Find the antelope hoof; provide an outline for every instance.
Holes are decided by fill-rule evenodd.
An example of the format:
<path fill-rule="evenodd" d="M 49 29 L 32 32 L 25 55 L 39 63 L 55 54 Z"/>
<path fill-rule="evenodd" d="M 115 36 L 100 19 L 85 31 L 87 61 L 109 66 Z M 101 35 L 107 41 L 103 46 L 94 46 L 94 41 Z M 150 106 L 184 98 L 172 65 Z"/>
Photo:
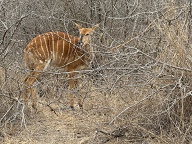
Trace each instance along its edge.
<path fill-rule="evenodd" d="M 82 109 L 83 109 L 83 105 L 81 104 L 79 104 L 79 108 Z"/>
<path fill-rule="evenodd" d="M 70 106 L 71 110 L 73 110 L 74 112 L 74 109 L 75 111 L 74 106 Z"/>

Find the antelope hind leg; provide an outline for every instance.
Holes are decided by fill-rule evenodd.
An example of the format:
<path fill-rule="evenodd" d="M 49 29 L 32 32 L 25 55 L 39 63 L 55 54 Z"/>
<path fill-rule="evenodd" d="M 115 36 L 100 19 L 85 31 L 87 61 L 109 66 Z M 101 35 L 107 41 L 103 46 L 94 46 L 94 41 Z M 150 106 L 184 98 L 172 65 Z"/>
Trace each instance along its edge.
<path fill-rule="evenodd" d="M 36 98 L 37 100 L 36 93 L 37 95 L 36 90 L 37 89 L 33 88 L 33 84 L 36 82 L 37 78 L 39 78 L 41 73 L 43 70 L 45 66 L 45 64 L 40 64 L 42 65 L 37 66 L 34 71 L 27 75 L 25 79 L 24 80 L 24 88 L 22 96 L 24 103 L 25 104 L 26 104 L 30 101 L 31 108 L 34 108 L 37 112 L 37 107 L 36 100 L 37 102 Z"/>

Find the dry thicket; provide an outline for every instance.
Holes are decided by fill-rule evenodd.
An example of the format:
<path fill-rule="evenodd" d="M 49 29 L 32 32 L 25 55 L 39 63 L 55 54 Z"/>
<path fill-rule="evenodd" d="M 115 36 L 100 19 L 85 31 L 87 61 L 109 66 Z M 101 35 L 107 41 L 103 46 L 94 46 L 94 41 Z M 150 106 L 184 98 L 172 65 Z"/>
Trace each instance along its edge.
<path fill-rule="evenodd" d="M 67 90 L 66 74 L 63 70 L 50 67 L 34 85 L 37 89 L 38 102 L 42 111 L 49 113 L 44 115 L 52 115 L 51 119 L 46 117 L 43 120 L 49 119 L 51 130 L 50 135 L 55 138 L 50 141 L 47 136 L 45 139 L 40 138 L 40 125 L 38 133 L 32 133 L 30 139 L 24 139 L 23 141 L 30 143 L 124 143 L 173 143 L 184 144 L 192 142 L 191 116 L 192 112 L 192 87 L 191 76 L 192 72 L 191 68 L 192 64 L 192 42 L 191 32 L 192 6 L 190 0 L 89 0 L 58 0 L 54 1 L 48 0 L 16 0 L 14 1 L 0 1 L 0 8 L 1 13 L 0 18 L 0 96 L 1 103 L 0 109 L 0 121 L 1 125 L 0 140 L 6 143 L 22 143 L 22 137 L 29 135 L 24 129 L 32 130 L 37 125 L 38 119 L 42 119 L 43 115 L 31 113 L 25 106 L 24 111 L 21 106 L 20 97 L 22 93 L 22 80 L 27 71 L 22 61 L 23 49 L 31 38 L 39 34 L 49 31 L 61 31 L 66 32 L 72 35 L 78 35 L 72 21 L 88 26 L 100 23 L 99 29 L 95 32 L 93 45 L 96 57 L 92 69 L 87 71 L 82 72 L 84 76 L 81 82 L 81 88 L 72 92 L 80 92 L 84 100 L 84 107 L 83 112 L 76 109 L 75 113 L 70 114 L 67 94 L 71 92 Z M 63 132 L 74 140 L 63 137 L 58 142 L 57 135 L 61 135 L 57 130 L 53 130 L 53 125 L 69 131 Z M 65 113 L 65 119 L 59 119 L 62 112 Z M 78 141 L 78 134 L 81 133 L 81 141 Z M 72 132 L 72 136 L 66 134 L 68 132 Z"/>

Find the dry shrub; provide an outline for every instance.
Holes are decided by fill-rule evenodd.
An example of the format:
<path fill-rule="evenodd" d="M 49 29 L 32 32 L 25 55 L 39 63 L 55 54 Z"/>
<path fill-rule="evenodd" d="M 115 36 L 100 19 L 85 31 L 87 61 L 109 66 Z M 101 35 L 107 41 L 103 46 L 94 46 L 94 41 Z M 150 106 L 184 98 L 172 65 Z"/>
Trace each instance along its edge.
<path fill-rule="evenodd" d="M 103 9 L 104 24 L 101 24 L 100 29 L 103 33 L 99 43 L 98 37 L 93 41 L 97 50 L 96 55 L 97 62 L 92 72 L 88 72 L 86 77 L 81 82 L 81 87 L 77 90 L 69 91 L 65 72 L 54 69 L 43 73 L 41 77 L 36 84 L 39 108 L 44 114 L 33 114 L 27 111 L 22 113 L 13 121 L 8 121 L 10 117 L 16 113 L 16 102 L 11 98 L 19 98 L 21 93 L 22 81 L 24 75 L 23 66 L 20 70 L 19 62 L 21 51 L 17 57 L 14 57 L 16 53 L 14 51 L 19 49 L 14 49 L 13 54 L 7 56 L 7 74 L 8 80 L 4 82 L 2 101 L 0 117 L 9 124 L 4 129 L 5 135 L 0 133 L 0 138 L 4 136 L 6 143 L 45 143 L 49 142 L 56 143 L 56 141 L 63 143 L 151 143 L 189 143 L 191 136 L 190 118 L 191 114 L 191 73 L 191 44 L 189 10 L 187 5 L 182 1 L 178 7 L 174 1 L 131 1 L 135 4 L 135 8 L 131 2 L 127 12 L 123 9 L 115 11 L 116 6 L 120 7 L 124 6 L 123 1 L 118 1 L 117 6 L 112 5 L 111 13 L 108 5 L 107 10 Z M 51 30 L 56 30 L 53 28 L 58 26 L 60 20 L 66 28 L 72 29 L 70 22 L 73 19 L 83 21 L 87 18 L 82 15 L 82 20 L 79 14 L 86 12 L 74 6 L 67 5 L 65 8 L 69 7 L 70 11 L 74 10 L 74 14 L 79 13 L 76 17 L 69 15 L 69 19 L 59 19 L 56 22 L 56 17 L 52 20 L 46 18 L 45 12 L 41 13 L 43 10 L 44 3 L 42 0 L 42 5 L 37 3 L 41 10 L 37 15 L 33 15 L 26 20 L 20 28 L 25 30 L 26 35 L 19 35 L 26 39 L 30 39 L 36 35 L 51 29 L 46 25 L 43 26 L 41 22 L 46 23 L 48 20 L 52 24 L 57 23 Z M 82 112 L 75 107 L 77 111 L 72 112 L 68 109 L 69 105 L 69 101 L 68 94 L 72 92 L 80 95 L 84 100 L 84 108 Z M 27 122 L 27 128 L 32 131 L 31 133 L 25 132 L 21 125 L 23 119 L 21 114 L 25 115 Z M 107 50 L 124 42 L 124 39 L 126 44 L 115 53 L 111 53 Z M 139 37 L 133 38 L 130 43 L 126 43 L 127 39 L 133 37 L 139 33 Z M 4 118 L 3 116 L 14 103 L 14 106 Z M 147 27 L 149 28 L 144 35 L 140 33 Z M 22 42 L 19 50 L 23 50 Z M 47 7 L 53 7 L 48 2 Z M 63 14 L 63 9 L 61 4 L 61 9 Z M 56 16 L 60 16 L 59 11 Z M 100 35 L 98 30 L 96 35 Z M 132 13 L 130 8 L 134 9 Z M 126 2 L 128 6 L 130 2 Z M 130 9 L 131 14 L 128 15 Z"/>
<path fill-rule="evenodd" d="M 5 68 L 1 67 L 0 68 L 0 86 L 4 86 L 3 85 L 5 82 Z"/>
<path fill-rule="evenodd" d="M 129 80 L 129 84 L 125 82 L 126 77 L 122 77 L 126 91 L 127 96 L 123 97 L 123 89 L 117 86 L 115 94 L 120 96 L 124 101 L 125 105 L 119 105 L 114 122 L 119 128 L 129 125 L 131 123 L 132 127 L 132 131 L 134 134 L 137 126 L 137 132 L 141 132 L 141 138 L 152 137 L 156 139 L 158 143 L 189 143 L 191 140 L 191 133 L 192 131 L 190 127 L 191 123 L 190 119 L 192 114 L 192 110 L 191 103 L 192 105 L 191 88 L 192 84 L 191 80 L 191 68 L 192 64 L 191 62 L 192 52 L 190 30 L 190 21 L 188 8 L 186 5 L 178 6 L 174 3 L 170 2 L 164 9 L 164 12 L 160 12 L 158 18 L 153 23 L 155 27 L 153 30 L 156 35 L 158 35 L 159 39 L 157 50 L 156 65 L 148 78 L 148 84 L 140 86 L 135 80 Z M 143 76 L 147 73 L 143 73 L 142 80 Z M 156 44 L 154 41 L 154 48 Z"/>
<path fill-rule="evenodd" d="M 167 131 L 172 133 L 172 135 L 179 135 L 176 129 L 185 133 L 186 130 L 190 133 L 191 130 L 187 129 L 190 124 L 190 118 L 192 113 L 192 109 L 191 104 L 192 104 L 191 91 L 192 82 L 190 81 L 192 73 L 190 69 L 192 65 L 191 61 L 192 53 L 191 49 L 192 49 L 190 42 L 191 38 L 189 32 L 190 18 L 189 20 L 188 14 L 187 7 L 182 7 L 182 11 L 179 11 L 181 7 L 177 7 L 174 3 L 170 3 L 167 7 L 167 11 L 163 14 L 161 14 L 161 19 L 158 19 L 158 22 L 154 23 L 161 36 L 161 49 L 157 59 L 161 66 L 156 68 L 155 72 L 157 76 L 154 83 L 155 89 L 161 89 L 161 91 L 157 93 L 157 97 L 159 97 L 159 101 L 161 98 L 163 111 L 167 111 L 165 115 L 163 115 L 163 121 L 168 121 L 165 126 L 168 128 Z M 187 137 L 185 142 L 189 141 Z"/>

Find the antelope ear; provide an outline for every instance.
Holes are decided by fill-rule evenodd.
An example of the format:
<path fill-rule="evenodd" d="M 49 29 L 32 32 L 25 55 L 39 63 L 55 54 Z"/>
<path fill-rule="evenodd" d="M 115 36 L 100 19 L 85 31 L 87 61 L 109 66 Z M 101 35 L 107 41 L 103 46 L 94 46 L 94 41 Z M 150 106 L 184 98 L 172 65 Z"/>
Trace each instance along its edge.
<path fill-rule="evenodd" d="M 78 24 L 74 22 L 73 22 L 75 25 L 77 29 L 81 29 L 82 27 Z"/>
<path fill-rule="evenodd" d="M 94 30 L 99 27 L 100 23 L 95 25 L 92 27 L 92 30 Z"/>

